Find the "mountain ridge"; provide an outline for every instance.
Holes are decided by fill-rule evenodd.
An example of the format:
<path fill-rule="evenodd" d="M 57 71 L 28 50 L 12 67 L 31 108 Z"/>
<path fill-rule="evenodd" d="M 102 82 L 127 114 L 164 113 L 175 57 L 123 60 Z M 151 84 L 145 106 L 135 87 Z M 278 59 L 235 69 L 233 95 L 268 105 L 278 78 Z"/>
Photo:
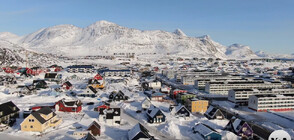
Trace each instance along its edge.
<path fill-rule="evenodd" d="M 128 52 L 133 52 L 139 55 L 147 53 L 151 54 L 164 55 L 168 54 L 181 56 L 210 57 L 226 59 L 228 58 L 247 59 L 254 57 L 259 57 L 251 50 L 249 46 L 242 45 L 236 46 L 234 44 L 228 47 L 214 41 L 207 35 L 200 37 L 189 37 L 184 32 L 177 28 L 174 32 L 170 32 L 159 30 L 141 30 L 124 27 L 108 21 L 102 20 L 103 21 L 98 21 L 86 27 L 82 28 L 69 24 L 63 24 L 41 29 L 33 33 L 20 37 L 4 34 L 2 38 L 0 32 L 0 39 L 4 40 L 8 40 L 27 49 L 43 53 L 48 53 L 69 56 L 105 55 L 112 55 L 113 53 Z"/>

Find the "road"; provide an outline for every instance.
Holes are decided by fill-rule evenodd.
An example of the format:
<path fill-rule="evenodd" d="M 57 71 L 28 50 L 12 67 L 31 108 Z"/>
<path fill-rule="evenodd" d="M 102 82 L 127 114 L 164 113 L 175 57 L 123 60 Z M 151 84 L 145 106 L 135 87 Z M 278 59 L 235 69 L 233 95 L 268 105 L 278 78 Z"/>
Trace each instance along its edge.
<path fill-rule="evenodd" d="M 155 138 L 162 140 L 172 140 L 176 138 L 166 135 L 165 135 L 159 131 L 154 127 L 151 127 L 146 124 L 147 123 L 141 122 L 126 112 L 124 111 L 122 111 L 121 115 L 122 119 L 123 119 L 132 124 L 133 125 L 135 125 L 140 122 L 151 134 L 155 135 Z"/>

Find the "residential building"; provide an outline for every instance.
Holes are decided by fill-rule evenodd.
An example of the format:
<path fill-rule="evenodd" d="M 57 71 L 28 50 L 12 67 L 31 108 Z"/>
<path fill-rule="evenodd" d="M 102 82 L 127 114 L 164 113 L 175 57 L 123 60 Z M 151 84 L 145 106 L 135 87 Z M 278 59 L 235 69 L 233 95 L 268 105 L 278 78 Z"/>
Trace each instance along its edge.
<path fill-rule="evenodd" d="M 81 111 L 82 109 L 82 102 L 79 100 L 69 100 L 61 99 L 63 100 L 58 100 L 60 101 L 56 102 L 55 106 L 55 110 L 57 111 L 66 112 L 73 112 L 77 113 Z"/>
<path fill-rule="evenodd" d="M 228 95 L 228 91 L 232 89 L 250 89 L 267 88 L 283 88 L 284 86 L 282 83 L 277 81 L 273 82 L 269 82 L 257 80 L 252 80 L 254 81 L 238 82 L 231 82 L 227 81 L 223 82 L 214 82 L 206 83 L 205 90 L 206 92 L 215 94 L 219 94 Z"/>
<path fill-rule="evenodd" d="M 147 121 L 150 123 L 161 123 L 166 121 L 166 117 L 160 109 L 156 107 L 150 107 L 148 111 L 147 112 Z"/>
<path fill-rule="evenodd" d="M 204 116 L 205 116 L 209 119 L 216 119 L 220 120 L 225 119 L 225 117 L 221 110 L 215 107 L 211 106 L 209 106 L 209 107 L 205 113 Z"/>
<path fill-rule="evenodd" d="M 190 99 L 186 100 L 185 106 L 189 109 L 189 111 L 193 113 L 197 113 L 204 114 L 207 110 L 209 105 L 209 101 L 207 100 L 203 100 L 195 98 L 188 98 Z"/>
<path fill-rule="evenodd" d="M 20 110 L 12 101 L 8 101 L 10 102 L 2 103 L 0 106 L 0 123 L 3 124 L 11 124 L 9 123 L 19 117 L 19 110 Z"/>
<path fill-rule="evenodd" d="M 67 72 L 72 73 L 93 73 L 94 71 L 94 66 L 90 65 L 71 65 L 73 66 L 68 66 L 67 68 Z"/>
<path fill-rule="evenodd" d="M 181 93 L 177 94 L 176 102 L 177 101 L 178 103 L 185 104 L 187 99 L 191 98 L 195 98 L 197 96 L 195 94 L 191 93 Z"/>
<path fill-rule="evenodd" d="M 193 132 L 197 134 L 198 137 L 199 135 L 199 139 L 197 136 L 196 139 L 214 140 L 220 140 L 222 139 L 222 135 L 214 129 L 207 125 L 202 123 L 196 123 L 194 127 L 192 129 Z"/>
<path fill-rule="evenodd" d="M 228 100 L 234 103 L 242 105 L 248 105 L 249 96 L 251 95 L 268 94 L 277 94 L 275 95 L 282 94 L 292 94 L 294 93 L 294 89 L 292 88 L 287 88 L 289 89 L 284 88 L 280 89 L 275 89 L 269 88 L 271 89 L 233 89 L 229 90 L 228 95 Z"/>
<path fill-rule="evenodd" d="M 40 109 L 40 110 L 32 112 L 29 116 L 26 117 L 20 125 L 21 127 L 21 131 L 26 131 L 39 132 L 43 132 L 50 127 L 55 127 L 59 125 L 62 121 L 61 118 L 58 118 L 57 114 L 52 111 L 49 107 L 44 107 Z"/>
<path fill-rule="evenodd" d="M 136 124 L 133 128 L 129 130 L 128 135 L 128 139 L 131 140 L 147 139 L 151 139 L 152 137 L 149 133 L 149 132 L 142 124 L 138 123 L 139 124 Z"/>
<path fill-rule="evenodd" d="M 266 111 L 270 110 L 275 111 L 284 111 L 293 110 L 294 108 L 294 94 L 283 94 L 279 95 L 271 94 L 261 94 L 259 95 L 253 95 L 249 96 L 248 107 L 253 110 L 260 112 L 261 111 Z"/>

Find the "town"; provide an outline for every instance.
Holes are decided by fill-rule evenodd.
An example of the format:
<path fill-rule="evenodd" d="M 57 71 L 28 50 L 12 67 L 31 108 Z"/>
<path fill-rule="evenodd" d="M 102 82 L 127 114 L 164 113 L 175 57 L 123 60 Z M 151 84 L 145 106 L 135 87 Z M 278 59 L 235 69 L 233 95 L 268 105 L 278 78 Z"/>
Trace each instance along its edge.
<path fill-rule="evenodd" d="M 0 78 L 0 117 L 1 123 L 0 130 L 7 138 L 22 139 L 84 139 L 88 140 L 101 139 L 120 139 L 127 140 L 150 139 L 193 139 L 197 140 L 246 139 L 263 139 L 267 140 L 273 131 L 282 129 L 291 135 L 294 140 L 294 61 L 285 59 L 261 58 L 246 60 L 228 59 L 224 60 L 219 58 L 175 57 L 167 55 L 160 58 L 149 57 L 156 54 L 147 54 L 123 53 L 119 52 L 109 56 L 82 57 L 77 60 L 63 58 L 63 63 L 54 64 L 45 66 L 14 66 L 2 66 Z"/>

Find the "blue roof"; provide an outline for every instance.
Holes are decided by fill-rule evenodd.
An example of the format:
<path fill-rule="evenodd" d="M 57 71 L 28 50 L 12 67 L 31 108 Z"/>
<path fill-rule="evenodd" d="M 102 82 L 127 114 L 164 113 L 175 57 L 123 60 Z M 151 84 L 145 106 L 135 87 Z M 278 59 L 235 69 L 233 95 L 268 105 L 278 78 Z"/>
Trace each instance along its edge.
<path fill-rule="evenodd" d="M 71 66 L 66 67 L 68 68 L 94 68 L 94 66 L 90 65 L 73 65 Z"/>
<path fill-rule="evenodd" d="M 101 73 L 108 72 L 129 72 L 131 71 L 127 69 L 121 70 L 113 70 L 105 69 L 101 69 L 103 70 L 98 70 L 98 73 L 103 74 Z"/>

